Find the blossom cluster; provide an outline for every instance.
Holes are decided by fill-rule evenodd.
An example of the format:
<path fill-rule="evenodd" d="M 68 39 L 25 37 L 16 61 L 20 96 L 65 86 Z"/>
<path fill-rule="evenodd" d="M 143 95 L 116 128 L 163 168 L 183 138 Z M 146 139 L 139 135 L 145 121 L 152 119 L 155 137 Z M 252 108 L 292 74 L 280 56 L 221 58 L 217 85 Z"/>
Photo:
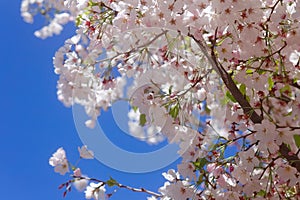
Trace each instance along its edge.
<path fill-rule="evenodd" d="M 75 104 L 81 104 L 90 118 L 85 124 L 90 128 L 94 127 L 101 110 L 107 110 L 113 103 L 126 97 L 133 109 L 129 112 L 129 125 L 131 133 L 138 138 L 153 143 L 160 142 L 164 136 L 171 143 L 179 143 L 182 161 L 177 170 L 172 169 L 163 175 L 167 181 L 149 200 L 161 199 L 300 199 L 300 154 L 300 60 L 299 35 L 300 9 L 299 0 L 120 0 L 23 0 L 21 10 L 25 22 L 33 22 L 33 15 L 40 12 L 50 23 L 35 33 L 37 37 L 44 38 L 60 33 L 64 24 L 73 21 L 77 26 L 76 34 L 65 42 L 64 46 L 57 51 L 53 60 L 55 71 L 59 76 L 57 87 L 58 99 L 68 106 Z M 119 186 L 115 181 L 92 183 L 86 190 L 86 199 L 104 199 L 105 186 Z M 63 149 L 59 149 L 50 160 L 50 164 L 55 167 L 55 171 L 64 174 L 69 170 Z M 125 85 L 132 82 L 129 89 L 125 91 Z M 235 149 L 233 155 L 227 156 L 231 149 Z M 85 158 L 86 152 L 80 155 Z"/>

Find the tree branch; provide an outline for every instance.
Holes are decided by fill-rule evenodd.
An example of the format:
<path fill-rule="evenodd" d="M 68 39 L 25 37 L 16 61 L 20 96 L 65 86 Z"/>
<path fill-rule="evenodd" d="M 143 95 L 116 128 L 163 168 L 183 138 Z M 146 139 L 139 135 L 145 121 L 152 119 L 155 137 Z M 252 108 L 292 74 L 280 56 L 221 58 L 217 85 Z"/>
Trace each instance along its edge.
<path fill-rule="evenodd" d="M 188 35 L 194 39 L 194 40 L 198 45 L 212 66 L 212 67 L 219 75 L 229 91 L 242 108 L 245 114 L 247 114 L 250 118 L 250 119 L 254 124 L 258 124 L 262 122 L 263 118 L 262 116 L 257 114 L 250 104 L 246 99 L 239 89 L 238 89 L 231 76 L 227 72 L 220 64 L 217 60 L 214 50 L 214 45 L 212 45 L 211 54 L 207 53 L 209 52 L 200 40 L 198 40 L 192 35 Z M 287 147 L 284 143 L 280 145 L 279 153 L 288 161 L 290 165 L 296 168 L 299 173 L 300 171 L 300 160 L 298 156 L 296 155 L 290 155 L 290 151 L 288 147 Z"/>
<path fill-rule="evenodd" d="M 83 179 L 91 181 L 93 181 L 97 182 L 102 183 L 111 187 L 114 186 L 116 186 L 120 188 L 124 188 L 131 191 L 136 192 L 146 193 L 156 197 L 158 198 L 163 196 L 162 195 L 146 189 L 144 188 L 136 188 L 129 186 L 124 185 L 120 183 L 119 183 L 113 179 L 111 179 L 108 181 L 103 181 L 95 178 L 91 178 L 80 176 L 71 176 L 75 179 Z M 110 183 L 109 185 L 109 181 L 111 181 Z"/>
<path fill-rule="evenodd" d="M 298 172 L 300 172 L 300 161 L 299 157 L 295 154 L 291 154 L 289 153 L 290 151 L 286 144 L 281 144 L 280 147 L 279 151 L 282 156 L 289 161 L 289 164 L 297 169 Z"/>

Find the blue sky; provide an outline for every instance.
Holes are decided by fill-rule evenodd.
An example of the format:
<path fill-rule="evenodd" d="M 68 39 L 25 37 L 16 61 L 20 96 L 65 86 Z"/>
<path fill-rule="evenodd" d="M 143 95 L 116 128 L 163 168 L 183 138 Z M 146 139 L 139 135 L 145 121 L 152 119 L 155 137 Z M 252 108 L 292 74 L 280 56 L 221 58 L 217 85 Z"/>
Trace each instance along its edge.
<path fill-rule="evenodd" d="M 56 92 L 56 82 L 58 78 L 53 72 L 52 57 L 57 49 L 63 44 L 64 40 L 73 34 L 71 25 L 66 29 L 61 36 L 42 40 L 34 37 L 33 33 L 41 24 L 28 25 L 20 18 L 20 1 L 1 0 L 0 5 L 0 36 L 1 40 L 0 59 L 2 71 L 0 75 L 0 104 L 1 108 L 0 131 L 1 136 L 0 143 L 0 154 L 1 158 L 0 167 L 1 176 L 0 187 L 1 199 L 60 200 L 63 192 L 57 189 L 60 184 L 68 180 L 68 176 L 64 176 L 54 173 L 53 169 L 48 163 L 48 159 L 59 147 L 63 146 L 70 160 L 75 162 L 78 156 L 77 147 L 83 145 L 76 131 L 72 115 L 72 110 L 63 106 L 57 99 Z M 144 174 L 133 174 L 120 172 L 105 166 L 96 160 L 80 162 L 80 166 L 91 176 L 101 179 L 107 179 L 110 175 L 122 183 L 137 187 L 143 187 L 155 190 L 164 183 L 161 173 L 167 169 Z M 139 151 L 149 151 L 150 149 L 143 144 L 134 141 L 112 126 L 107 127 L 113 134 L 114 141 L 121 141 L 123 146 L 134 147 Z M 111 200 L 126 199 L 144 199 L 145 195 L 120 190 L 112 196 Z M 65 199 L 79 200 L 84 198 L 83 194 L 73 190 Z M 109 113 L 100 118 L 105 124 L 109 119 Z"/>

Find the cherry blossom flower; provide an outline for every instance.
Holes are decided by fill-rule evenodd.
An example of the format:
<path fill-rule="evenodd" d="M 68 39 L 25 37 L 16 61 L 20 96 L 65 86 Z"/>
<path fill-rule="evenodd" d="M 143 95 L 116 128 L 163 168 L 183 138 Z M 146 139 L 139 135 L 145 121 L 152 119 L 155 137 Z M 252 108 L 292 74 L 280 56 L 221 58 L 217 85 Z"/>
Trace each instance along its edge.
<path fill-rule="evenodd" d="M 180 176 L 178 172 L 174 172 L 176 171 L 173 169 L 169 169 L 167 173 L 165 172 L 161 174 L 166 178 L 164 179 L 166 179 L 171 182 L 176 182 L 176 179 L 177 181 L 180 177 L 178 176 Z"/>
<path fill-rule="evenodd" d="M 167 180 L 159 190 L 159 195 L 153 195 L 149 199 L 216 199 L 296 199 L 295 189 L 299 183 L 299 150 L 297 138 L 300 125 L 300 105 L 299 29 L 300 6 L 298 1 L 292 0 L 213 0 L 140 0 L 91 0 L 23 0 L 21 6 L 21 14 L 26 22 L 32 23 L 35 15 L 39 13 L 46 18 L 47 23 L 34 34 L 43 39 L 60 33 L 67 22 L 75 22 L 77 29 L 75 35 L 65 41 L 64 45 L 56 52 L 53 61 L 55 72 L 59 77 L 57 84 L 57 97 L 67 107 L 77 104 L 83 106 L 89 118 L 85 123 L 87 127 L 94 128 L 102 111 L 106 111 L 117 101 L 125 98 L 133 108 L 128 114 L 130 131 L 133 136 L 151 144 L 159 143 L 166 137 L 169 143 L 177 143 L 180 148 L 178 152 L 182 159 L 176 170 L 171 170 L 162 174 Z M 78 167 L 74 172 L 74 187 L 81 191 L 85 188 L 86 199 L 105 199 L 105 182 L 87 184 L 87 179 L 80 179 L 81 173 Z M 48 161 L 55 171 L 63 175 L 69 171 L 69 163 L 63 148 L 59 148 Z M 84 146 L 78 148 L 81 158 L 92 159 L 94 154 Z M 129 88 L 124 86 L 130 82 Z"/>
<path fill-rule="evenodd" d="M 189 180 L 196 180 L 195 168 L 193 164 L 191 163 L 182 163 L 177 166 L 179 174 L 185 178 L 189 178 Z"/>
<path fill-rule="evenodd" d="M 76 178 L 75 179 L 73 183 L 74 187 L 79 191 L 81 192 L 85 190 L 87 186 L 89 181 L 82 176 L 80 168 L 76 168 L 73 173 Z"/>
<path fill-rule="evenodd" d="M 297 182 L 298 178 L 296 176 L 297 170 L 293 167 L 289 165 L 282 165 L 284 166 L 280 166 L 277 170 L 277 172 L 279 176 L 281 181 L 285 183 L 288 181 L 290 181 L 290 184 L 293 185 Z"/>
<path fill-rule="evenodd" d="M 194 192 L 193 188 L 192 188 L 188 186 L 188 182 L 182 181 L 178 181 L 173 184 L 166 185 L 162 188 L 160 189 L 165 195 L 166 196 L 172 199 L 177 200 L 192 198 L 194 196 Z"/>
<path fill-rule="evenodd" d="M 88 180 L 84 179 L 75 179 L 74 183 L 73 184 L 76 189 L 80 192 L 83 192 L 86 188 L 88 184 Z"/>
<path fill-rule="evenodd" d="M 54 167 L 54 171 L 61 174 L 62 175 L 67 174 L 65 173 L 69 172 L 69 168 L 68 161 L 66 157 L 66 154 L 63 148 L 61 147 L 55 152 L 49 160 L 49 164 Z"/>
<path fill-rule="evenodd" d="M 85 194 L 85 198 L 88 199 L 101 200 L 105 200 L 106 198 L 105 192 L 106 190 L 104 185 L 102 184 L 104 183 L 96 183 L 98 184 L 91 182 L 89 186 L 86 187 Z"/>
<path fill-rule="evenodd" d="M 86 145 L 82 146 L 81 149 L 79 146 L 78 148 L 79 154 L 80 152 L 80 157 L 86 159 L 92 159 L 94 158 L 94 154 L 93 151 L 89 150 L 88 150 Z"/>

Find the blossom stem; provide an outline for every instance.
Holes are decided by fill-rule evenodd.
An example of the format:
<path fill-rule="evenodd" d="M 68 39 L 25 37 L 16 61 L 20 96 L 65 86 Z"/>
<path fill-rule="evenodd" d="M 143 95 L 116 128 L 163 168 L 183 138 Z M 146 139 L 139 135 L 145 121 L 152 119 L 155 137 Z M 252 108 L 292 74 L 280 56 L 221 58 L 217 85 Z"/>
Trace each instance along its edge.
<path fill-rule="evenodd" d="M 129 186 L 121 184 L 122 183 L 115 182 L 114 185 L 120 188 L 125 188 L 125 189 L 133 191 L 133 192 L 137 192 L 146 193 L 156 197 L 162 197 L 162 195 L 146 189 L 144 188 L 136 188 Z M 105 184 L 106 185 L 108 185 L 108 182 L 107 181 L 103 181 L 98 179 L 85 177 L 79 176 L 73 176 L 73 178 L 80 179 L 87 179 L 85 180 L 93 181 Z"/>

